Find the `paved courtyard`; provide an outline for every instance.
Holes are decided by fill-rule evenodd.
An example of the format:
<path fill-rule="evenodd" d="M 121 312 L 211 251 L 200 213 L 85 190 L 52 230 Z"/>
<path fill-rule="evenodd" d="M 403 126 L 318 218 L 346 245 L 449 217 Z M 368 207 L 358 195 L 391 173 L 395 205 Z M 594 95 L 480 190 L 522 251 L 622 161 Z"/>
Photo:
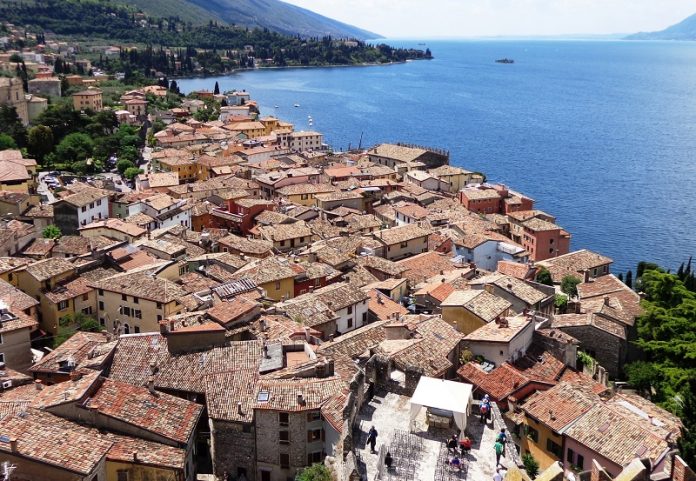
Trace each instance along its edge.
<path fill-rule="evenodd" d="M 473 443 L 471 452 L 463 459 L 463 467 L 461 471 L 450 468 L 447 464 L 449 457 L 444 441 L 453 434 L 456 430 L 428 429 L 426 422 L 426 412 L 424 408 L 413 424 L 409 427 L 410 398 L 392 393 L 378 393 L 362 410 L 356 422 L 355 441 L 365 480 L 369 481 L 382 480 L 399 480 L 432 481 L 467 480 L 484 481 L 491 480 L 495 471 L 494 439 L 497 431 L 491 421 L 483 425 L 475 414 L 470 417 L 466 431 Z M 366 442 L 368 430 L 374 425 L 378 433 L 376 448 L 377 454 L 372 454 Z M 394 459 L 393 469 L 388 471 L 383 466 L 379 474 L 380 462 L 388 450 Z M 500 464 L 507 465 L 507 460 L 503 457 Z"/>

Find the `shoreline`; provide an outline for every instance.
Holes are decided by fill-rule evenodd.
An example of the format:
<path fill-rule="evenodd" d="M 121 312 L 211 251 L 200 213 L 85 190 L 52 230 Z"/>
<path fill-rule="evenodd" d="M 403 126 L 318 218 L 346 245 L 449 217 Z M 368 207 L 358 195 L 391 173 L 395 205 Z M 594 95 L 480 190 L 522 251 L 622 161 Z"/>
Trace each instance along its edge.
<path fill-rule="evenodd" d="M 341 64 L 315 65 L 281 66 L 267 66 L 251 68 L 242 68 L 234 69 L 224 73 L 191 75 L 181 76 L 170 76 L 169 79 L 178 80 L 209 78 L 222 77 L 233 75 L 239 73 L 263 70 L 282 70 L 299 69 L 346 68 L 357 67 L 361 68 L 368 67 L 377 67 L 399 65 L 415 61 L 429 60 L 433 60 L 434 56 L 430 58 L 412 59 L 383 63 L 371 63 Z"/>

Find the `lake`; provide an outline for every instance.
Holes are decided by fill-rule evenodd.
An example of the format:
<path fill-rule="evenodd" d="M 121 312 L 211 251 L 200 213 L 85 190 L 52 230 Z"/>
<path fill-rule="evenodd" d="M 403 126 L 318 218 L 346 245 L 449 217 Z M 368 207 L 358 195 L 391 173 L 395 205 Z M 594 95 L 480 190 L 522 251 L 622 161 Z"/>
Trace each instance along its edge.
<path fill-rule="evenodd" d="M 313 117 L 313 128 L 324 133 L 327 142 L 337 149 L 364 146 L 385 142 L 408 142 L 449 149 L 453 165 L 486 173 L 490 181 L 502 182 L 535 199 L 537 207 L 557 217 L 557 222 L 572 234 L 571 249 L 587 248 L 614 258 L 614 273 L 634 269 L 639 260 L 650 260 L 672 269 L 696 252 L 696 211 L 694 207 L 696 168 L 696 44 L 674 42 L 583 41 L 491 41 L 427 42 L 436 59 L 388 66 L 259 70 L 212 78 L 178 80 L 182 92 L 205 88 L 212 90 L 218 80 L 221 90 L 248 89 L 264 113 L 293 122 L 297 129 L 309 130 L 308 116 Z M 513 65 L 497 64 L 493 60 L 506 57 L 516 60 Z M 388 41 L 392 45 L 417 46 L 419 42 Z"/>

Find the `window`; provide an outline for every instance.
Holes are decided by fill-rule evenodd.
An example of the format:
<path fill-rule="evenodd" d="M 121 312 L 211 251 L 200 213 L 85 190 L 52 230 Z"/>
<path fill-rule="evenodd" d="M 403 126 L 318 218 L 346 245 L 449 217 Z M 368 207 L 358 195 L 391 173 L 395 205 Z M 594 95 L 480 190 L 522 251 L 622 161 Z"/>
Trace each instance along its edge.
<path fill-rule="evenodd" d="M 362 315 L 362 323 L 363 325 L 367 323 L 367 319 L 368 313 L 366 312 L 365 311 Z"/>
<path fill-rule="evenodd" d="M 103 301 L 99 301 L 98 305 L 99 309 L 100 310 L 104 310 L 104 303 Z"/>
<path fill-rule="evenodd" d="M 121 306 L 120 310 L 122 314 L 128 317 L 131 317 L 131 310 L 130 308 L 125 306 Z"/>
<path fill-rule="evenodd" d="M 83 294 L 82 299 L 84 301 L 88 301 L 89 297 L 89 294 L 87 293 L 85 294 Z"/>
<path fill-rule="evenodd" d="M 128 471 L 126 470 L 118 470 L 117 473 L 117 481 L 128 481 Z"/>
<path fill-rule="evenodd" d="M 99 200 L 96 201 L 96 205 L 99 206 L 100 206 L 102 202 L 100 198 Z"/>
<path fill-rule="evenodd" d="M 135 297 L 133 297 L 133 303 L 138 304 L 139 304 L 139 298 Z"/>
<path fill-rule="evenodd" d="M 123 330 L 124 334 L 129 334 L 130 332 L 130 326 L 126 323 L 125 325 L 124 323 Z"/>
<path fill-rule="evenodd" d="M 275 284 L 275 290 L 279 290 L 281 289 L 281 285 L 280 281 L 276 281 Z"/>
<path fill-rule="evenodd" d="M 400 244 L 400 248 L 406 248 L 408 246 L 408 242 L 401 242 Z"/>
<path fill-rule="evenodd" d="M 319 411 L 312 411 L 314 412 L 309 412 L 307 415 L 307 422 L 311 422 L 318 421 L 321 419 L 321 415 Z"/>
<path fill-rule="evenodd" d="M 578 453 L 577 458 L 575 465 L 581 470 L 585 469 L 584 468 L 584 456 L 583 456 L 579 454 Z"/>
<path fill-rule="evenodd" d="M 313 442 L 320 441 L 322 437 L 321 429 L 315 429 L 313 430 L 309 430 L 307 433 L 307 442 L 309 443 Z"/>
<path fill-rule="evenodd" d="M 182 265 L 184 266 L 180 266 L 179 271 L 179 275 L 184 275 L 188 270 L 188 265 Z"/>
<path fill-rule="evenodd" d="M 14 274 L 10 273 L 8 275 L 8 279 L 11 283 L 13 280 L 13 275 Z M 606 270 L 606 265 L 605 267 L 605 272 Z"/>
<path fill-rule="evenodd" d="M 283 240 L 284 241 L 280 241 L 280 246 L 283 247 L 285 246 L 285 241 Z"/>
<path fill-rule="evenodd" d="M 551 453 L 558 458 L 562 458 L 562 447 L 551 439 L 547 439 L 547 451 Z"/>
<path fill-rule="evenodd" d="M 571 464 L 573 464 L 574 458 L 574 452 L 573 450 L 569 448 L 567 451 L 567 461 Z"/>
<path fill-rule="evenodd" d="M 162 315 L 157 315 L 157 320 L 158 322 L 162 320 Z"/>
<path fill-rule="evenodd" d="M 347 326 L 348 328 L 352 328 L 353 326 L 353 319 L 352 317 L 348 319 Z"/>
<path fill-rule="evenodd" d="M 99 321 L 101 326 L 105 326 L 105 319 L 101 317 L 100 316 Z"/>
<path fill-rule="evenodd" d="M 141 310 L 135 310 L 134 308 L 133 313 L 133 317 L 137 318 L 138 319 L 142 319 L 142 315 Z"/>
<path fill-rule="evenodd" d="M 320 452 L 316 452 L 312 453 L 307 454 L 307 465 L 311 465 L 313 464 L 320 463 L 322 459 L 322 453 Z"/>
<path fill-rule="evenodd" d="M 287 431 L 279 431 L 279 440 L 280 444 L 289 444 L 290 440 L 289 439 L 289 432 Z"/>
<path fill-rule="evenodd" d="M 91 315 L 92 313 L 92 307 L 90 306 L 82 309 L 82 313 L 86 315 Z"/>
<path fill-rule="evenodd" d="M 537 430 L 528 425 L 527 426 L 526 428 L 527 432 L 527 437 L 534 442 L 538 442 L 539 435 Z"/>
<path fill-rule="evenodd" d="M 282 426 L 288 426 L 289 424 L 289 415 L 288 413 L 284 413 L 280 412 L 278 416 L 279 416 L 279 424 Z"/>
<path fill-rule="evenodd" d="M 99 289 L 98 292 L 99 296 L 103 296 L 104 294 L 104 293 L 103 289 Z"/>
<path fill-rule="evenodd" d="M 81 210 L 82 212 L 86 212 L 86 206 L 82 206 Z"/>
<path fill-rule="evenodd" d="M 157 309 L 161 309 L 162 308 L 162 304 L 158 302 L 157 301 L 156 306 Z"/>
<path fill-rule="evenodd" d="M 66 300 L 64 301 L 60 301 L 58 304 L 58 310 L 60 311 L 64 310 L 68 308 L 68 301 Z"/>
<path fill-rule="evenodd" d="M 245 433 L 251 433 L 252 431 L 252 426 L 249 424 L 244 424 L 242 428 L 242 432 Z"/>
<path fill-rule="evenodd" d="M 121 297 L 123 301 L 127 301 L 127 296 L 124 294 L 122 294 Z"/>
<path fill-rule="evenodd" d="M 290 465 L 290 463 L 289 454 L 285 453 L 280 453 L 279 460 L 279 462 L 281 469 L 289 469 Z"/>
<path fill-rule="evenodd" d="M 134 326 L 134 332 L 136 333 L 140 333 L 141 331 L 140 332 L 140 327 L 138 326 Z"/>

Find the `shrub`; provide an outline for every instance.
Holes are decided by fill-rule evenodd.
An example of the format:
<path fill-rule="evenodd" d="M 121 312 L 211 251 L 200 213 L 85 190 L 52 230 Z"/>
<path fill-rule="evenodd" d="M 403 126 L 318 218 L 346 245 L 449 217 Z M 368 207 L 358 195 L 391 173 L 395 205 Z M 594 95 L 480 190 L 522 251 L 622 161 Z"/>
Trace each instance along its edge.
<path fill-rule="evenodd" d="M 539 464 L 533 456 L 529 453 L 525 453 L 522 457 L 523 464 L 527 473 L 531 478 L 535 478 L 537 476 L 539 469 Z"/>

